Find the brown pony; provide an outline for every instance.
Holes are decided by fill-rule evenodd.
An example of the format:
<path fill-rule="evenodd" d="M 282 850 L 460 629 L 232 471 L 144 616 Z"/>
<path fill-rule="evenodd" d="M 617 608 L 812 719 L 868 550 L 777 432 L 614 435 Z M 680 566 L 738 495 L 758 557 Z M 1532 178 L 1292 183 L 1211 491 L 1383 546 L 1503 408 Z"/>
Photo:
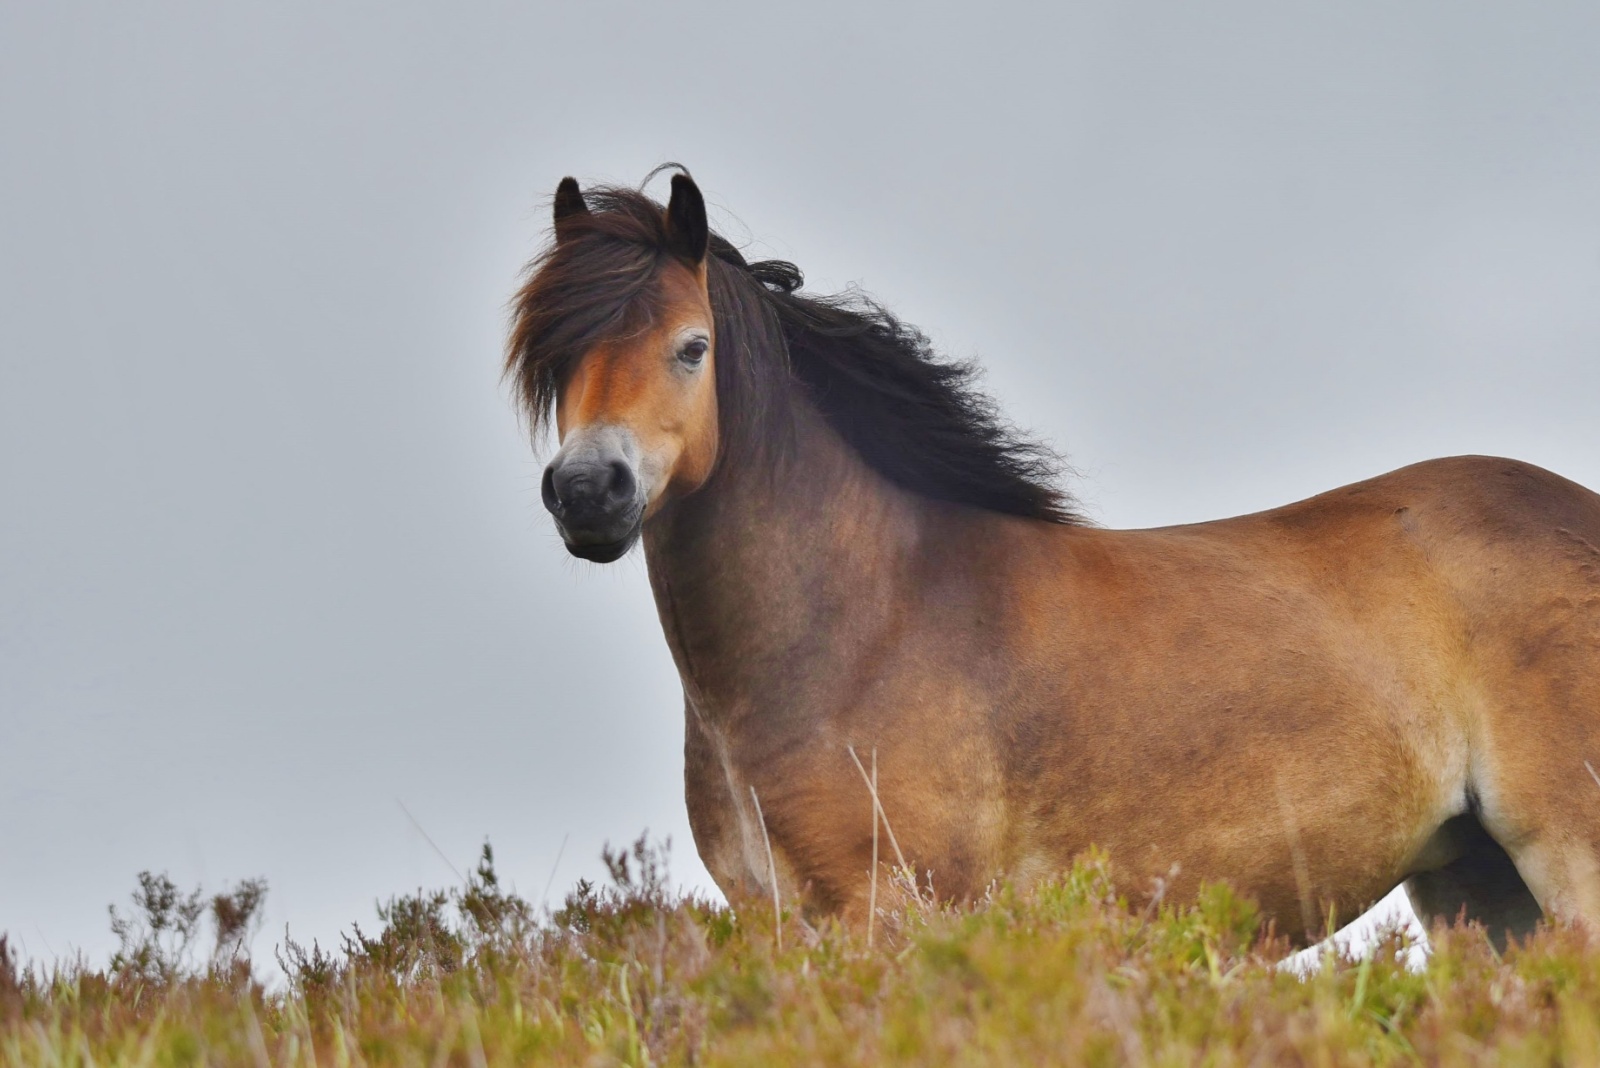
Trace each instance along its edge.
<path fill-rule="evenodd" d="M 804 296 L 793 264 L 746 261 L 708 228 L 703 198 L 688 174 L 676 174 L 666 209 L 635 190 L 559 184 L 554 239 L 517 297 L 507 363 L 536 427 L 553 411 L 561 446 L 543 475 L 543 497 L 571 554 L 611 562 L 642 538 L 655 601 L 685 692 L 687 806 L 699 854 L 725 893 L 775 892 L 807 913 L 867 918 L 877 820 L 856 759 L 876 754 L 882 815 L 909 864 L 942 899 L 970 899 L 998 877 L 1025 883 L 1060 871 L 1092 843 L 1106 849 L 1124 880 L 1190 895 L 1202 880 L 1224 880 L 1256 899 L 1280 928 L 1311 937 L 1330 910 L 1348 919 L 1403 881 L 1424 921 L 1466 914 L 1503 937 L 1528 932 L 1543 914 L 1600 932 L 1600 787 L 1587 765 L 1600 762 L 1600 495 L 1526 463 L 1473 456 L 1430 461 L 1268 512 L 1195 525 L 1118 532 L 1089 526 L 1054 481 L 1053 456 L 1017 437 L 971 384 L 971 368 L 938 361 L 922 335 L 865 298 Z"/>

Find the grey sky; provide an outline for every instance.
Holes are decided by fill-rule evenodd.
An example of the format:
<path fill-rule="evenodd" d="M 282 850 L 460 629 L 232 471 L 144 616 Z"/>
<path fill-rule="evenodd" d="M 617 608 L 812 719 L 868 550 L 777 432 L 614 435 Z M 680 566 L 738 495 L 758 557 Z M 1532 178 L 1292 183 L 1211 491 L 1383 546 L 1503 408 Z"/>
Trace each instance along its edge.
<path fill-rule="evenodd" d="M 562 175 L 633 182 L 667 158 L 690 165 L 731 238 L 797 261 L 818 289 L 860 282 L 958 356 L 980 356 L 1005 410 L 1069 452 L 1093 516 L 1118 527 L 1197 520 L 1275 505 L 1432 455 L 1510 453 L 1600 488 L 1600 7 L 1593 4 L 1145 4 L 1107 1 L 1064 5 L 322 4 L 0 5 L 0 922 L 37 954 L 108 950 L 104 908 L 146 867 L 212 885 L 260 873 L 271 881 L 269 935 L 330 936 L 385 895 L 451 878 L 398 805 L 401 801 L 461 869 L 488 834 L 517 886 L 537 897 L 568 834 L 555 886 L 596 871 L 599 845 L 650 830 L 674 837 L 676 876 L 706 886 L 682 813 L 680 699 L 637 555 L 607 570 L 570 562 L 538 506 L 537 467 L 497 374 L 506 300 L 546 226 L 548 196 Z"/>

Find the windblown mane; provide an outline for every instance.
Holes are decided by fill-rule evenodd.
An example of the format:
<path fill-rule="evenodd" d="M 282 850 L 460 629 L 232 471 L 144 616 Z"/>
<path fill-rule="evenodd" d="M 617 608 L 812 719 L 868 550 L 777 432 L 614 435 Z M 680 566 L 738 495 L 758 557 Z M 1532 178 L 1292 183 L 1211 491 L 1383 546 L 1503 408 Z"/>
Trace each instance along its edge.
<path fill-rule="evenodd" d="M 976 365 L 941 361 L 923 334 L 862 294 L 802 295 L 800 269 L 782 260 L 747 263 L 731 244 L 713 233 L 708 278 L 717 339 L 716 366 L 723 463 L 740 454 L 760 456 L 787 441 L 793 401 L 803 395 L 866 462 L 894 483 L 925 497 L 1060 523 L 1082 523 L 1076 504 L 1058 485 L 1060 460 L 1049 448 L 1024 438 L 1003 420 L 992 401 L 975 388 Z M 529 279 L 516 297 L 506 365 L 536 431 L 549 418 L 564 371 L 598 343 L 646 328 L 653 314 L 659 274 L 670 258 L 663 208 L 638 190 L 598 186 L 583 192 L 590 211 L 563 219 L 559 240 L 529 266 Z"/>

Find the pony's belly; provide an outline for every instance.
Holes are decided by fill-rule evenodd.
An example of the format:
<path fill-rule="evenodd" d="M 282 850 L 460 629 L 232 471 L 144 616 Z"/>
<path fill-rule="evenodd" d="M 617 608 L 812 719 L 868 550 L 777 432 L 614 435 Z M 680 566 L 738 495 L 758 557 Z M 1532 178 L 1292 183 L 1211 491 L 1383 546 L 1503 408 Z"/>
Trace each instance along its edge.
<path fill-rule="evenodd" d="M 1024 883 L 1063 871 L 1090 845 L 1106 851 L 1119 886 L 1136 899 L 1142 894 L 1192 896 L 1203 882 L 1222 881 L 1257 901 L 1282 933 L 1318 937 L 1331 909 L 1346 920 L 1355 916 L 1425 864 L 1444 863 L 1451 842 L 1436 835 L 1441 825 L 1465 810 L 1468 760 L 1465 736 L 1447 715 L 1409 708 L 1401 715 L 1324 720 L 1297 746 L 1261 747 L 1260 736 L 1221 735 L 1197 757 L 1194 731 L 1144 737 L 1123 747 L 1138 756 L 1067 761 L 1039 787 L 1030 822 L 1036 827 L 1008 867 Z M 1352 702 L 1351 708 L 1371 709 L 1367 702 Z"/>
<path fill-rule="evenodd" d="M 1351 833 L 1330 838 L 1325 828 L 1284 826 L 1260 826 L 1252 833 L 1238 833 L 1224 843 L 1209 835 L 1178 843 L 1155 828 L 1094 844 L 1106 854 L 1115 883 L 1136 905 L 1155 898 L 1179 902 L 1193 899 L 1205 883 L 1224 883 L 1259 906 L 1264 920 L 1273 922 L 1278 932 L 1297 942 L 1315 942 L 1326 935 L 1324 928 L 1331 914 L 1339 925 L 1363 913 L 1412 873 L 1410 841 L 1420 836 L 1409 828 L 1366 828 L 1376 834 Z M 1007 877 L 1024 887 L 1061 876 L 1085 851 L 1034 852 L 1019 858 Z"/>

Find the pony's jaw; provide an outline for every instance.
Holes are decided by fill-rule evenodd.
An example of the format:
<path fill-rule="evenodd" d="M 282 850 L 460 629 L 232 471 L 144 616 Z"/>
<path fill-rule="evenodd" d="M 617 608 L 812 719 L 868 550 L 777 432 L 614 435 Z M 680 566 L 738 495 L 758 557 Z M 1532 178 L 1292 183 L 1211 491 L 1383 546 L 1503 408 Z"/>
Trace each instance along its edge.
<path fill-rule="evenodd" d="M 594 563 L 605 564 L 613 562 L 625 556 L 638 541 L 639 527 L 636 525 L 628 536 L 620 542 L 589 545 L 564 539 L 564 545 L 572 556 Z"/>

